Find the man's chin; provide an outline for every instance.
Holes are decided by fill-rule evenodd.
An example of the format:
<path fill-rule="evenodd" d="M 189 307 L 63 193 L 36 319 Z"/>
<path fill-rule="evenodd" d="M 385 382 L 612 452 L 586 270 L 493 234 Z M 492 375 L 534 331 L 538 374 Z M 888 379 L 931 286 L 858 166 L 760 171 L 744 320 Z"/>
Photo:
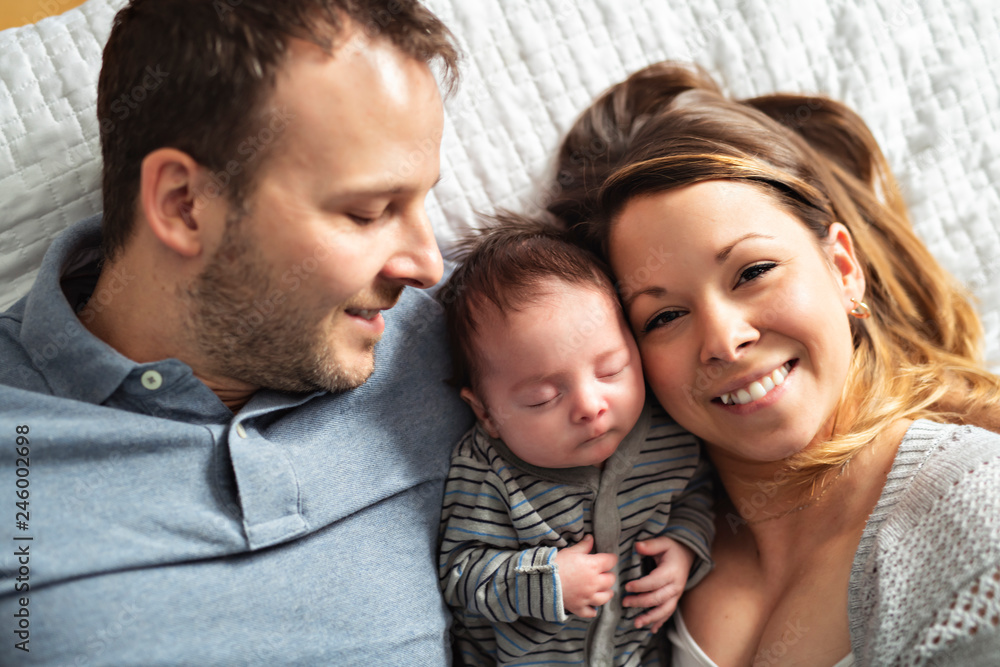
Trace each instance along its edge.
<path fill-rule="evenodd" d="M 319 389 L 323 389 L 332 393 L 339 393 L 360 387 L 373 375 L 375 368 L 374 348 L 359 354 L 348 360 L 337 360 L 328 365 L 321 374 Z"/>

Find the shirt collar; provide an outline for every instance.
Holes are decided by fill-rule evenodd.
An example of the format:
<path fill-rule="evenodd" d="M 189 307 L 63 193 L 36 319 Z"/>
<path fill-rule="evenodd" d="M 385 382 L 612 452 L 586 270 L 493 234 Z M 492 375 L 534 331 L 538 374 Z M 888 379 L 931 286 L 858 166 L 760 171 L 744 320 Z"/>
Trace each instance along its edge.
<path fill-rule="evenodd" d="M 26 299 L 21 328 L 21 343 L 55 395 L 101 405 L 114 392 L 137 365 L 89 332 L 81 322 L 63 290 L 61 283 L 64 276 L 83 270 L 92 270 L 96 279 L 101 237 L 100 215 L 73 224 L 56 238 L 45 254 L 35 282 Z"/>

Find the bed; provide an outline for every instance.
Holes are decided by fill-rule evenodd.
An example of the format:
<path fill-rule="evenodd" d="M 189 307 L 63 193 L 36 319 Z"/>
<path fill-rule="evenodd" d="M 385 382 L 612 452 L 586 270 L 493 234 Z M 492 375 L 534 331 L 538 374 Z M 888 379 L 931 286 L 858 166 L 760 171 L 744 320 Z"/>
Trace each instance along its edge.
<path fill-rule="evenodd" d="M 427 4 L 453 29 L 465 51 L 461 86 L 446 103 L 446 124 L 442 152 L 442 180 L 426 202 L 441 246 L 447 252 L 457 236 L 477 221 L 477 214 L 499 207 L 531 213 L 543 206 L 553 153 L 563 133 L 582 108 L 607 86 L 648 63 L 668 58 L 700 62 L 732 95 L 749 96 L 778 90 L 827 94 L 851 104 L 869 122 L 899 180 L 917 231 L 935 254 L 976 296 L 987 334 L 984 353 L 990 368 L 1000 372 L 1000 4 L 993 0 L 830 0 L 427 0 Z M 81 6 L 32 25 L 0 31 L 0 308 L 6 308 L 28 291 L 47 245 L 66 225 L 100 211 L 100 155 L 95 104 L 102 45 L 121 0 L 89 0 Z"/>

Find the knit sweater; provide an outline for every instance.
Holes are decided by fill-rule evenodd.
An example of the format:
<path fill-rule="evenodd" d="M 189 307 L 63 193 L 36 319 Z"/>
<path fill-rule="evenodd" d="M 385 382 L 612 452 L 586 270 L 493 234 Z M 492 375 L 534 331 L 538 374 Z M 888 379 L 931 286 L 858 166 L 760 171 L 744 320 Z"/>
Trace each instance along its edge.
<path fill-rule="evenodd" d="M 849 588 L 849 615 L 853 654 L 861 666 L 903 666 L 932 665 L 971 667 L 1000 665 L 1000 435 L 973 427 L 939 424 L 920 419 L 911 426 L 902 442 L 880 498 L 866 526 L 854 561 Z"/>
<path fill-rule="evenodd" d="M 550 469 L 534 467 L 515 456 L 505 445 L 475 426 L 454 450 L 442 513 L 441 586 L 453 612 L 457 664 L 476 665 L 564 664 L 617 665 L 658 664 L 656 643 L 648 628 L 634 628 L 633 620 L 643 609 L 621 607 L 621 589 L 591 620 L 571 615 L 564 610 L 555 556 L 557 549 L 573 545 L 589 533 L 594 535 L 595 551 L 618 554 L 618 586 L 644 575 L 642 557 L 633 549 L 636 541 L 666 534 L 692 549 L 697 556 L 687 584 L 693 585 L 710 570 L 708 549 L 713 537 L 710 484 L 697 441 L 658 408 L 654 414 L 648 406 L 635 426 L 601 470 L 593 467 Z"/>

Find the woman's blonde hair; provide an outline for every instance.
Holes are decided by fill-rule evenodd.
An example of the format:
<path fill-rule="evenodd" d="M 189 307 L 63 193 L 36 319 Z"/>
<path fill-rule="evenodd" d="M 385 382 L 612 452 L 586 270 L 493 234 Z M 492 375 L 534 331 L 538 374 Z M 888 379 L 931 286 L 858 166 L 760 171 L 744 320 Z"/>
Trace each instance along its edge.
<path fill-rule="evenodd" d="M 852 320 L 854 355 L 831 438 L 793 457 L 789 464 L 801 482 L 847 462 L 894 420 L 923 418 L 997 428 L 1000 378 L 984 370 L 980 356 L 983 329 L 966 291 L 942 268 L 913 231 L 898 186 L 872 134 L 858 115 L 842 104 L 823 97 L 777 94 L 736 101 L 725 97 L 711 78 L 699 68 L 666 62 L 647 67 L 605 92 L 574 124 L 560 149 L 557 180 L 562 190 L 547 207 L 571 228 L 578 240 L 607 258 L 609 231 L 617 215 L 632 198 L 707 180 L 727 179 L 745 181 L 762 189 L 798 218 L 822 241 L 835 220 L 849 228 L 866 282 L 865 300 L 872 311 L 870 320 Z"/>

